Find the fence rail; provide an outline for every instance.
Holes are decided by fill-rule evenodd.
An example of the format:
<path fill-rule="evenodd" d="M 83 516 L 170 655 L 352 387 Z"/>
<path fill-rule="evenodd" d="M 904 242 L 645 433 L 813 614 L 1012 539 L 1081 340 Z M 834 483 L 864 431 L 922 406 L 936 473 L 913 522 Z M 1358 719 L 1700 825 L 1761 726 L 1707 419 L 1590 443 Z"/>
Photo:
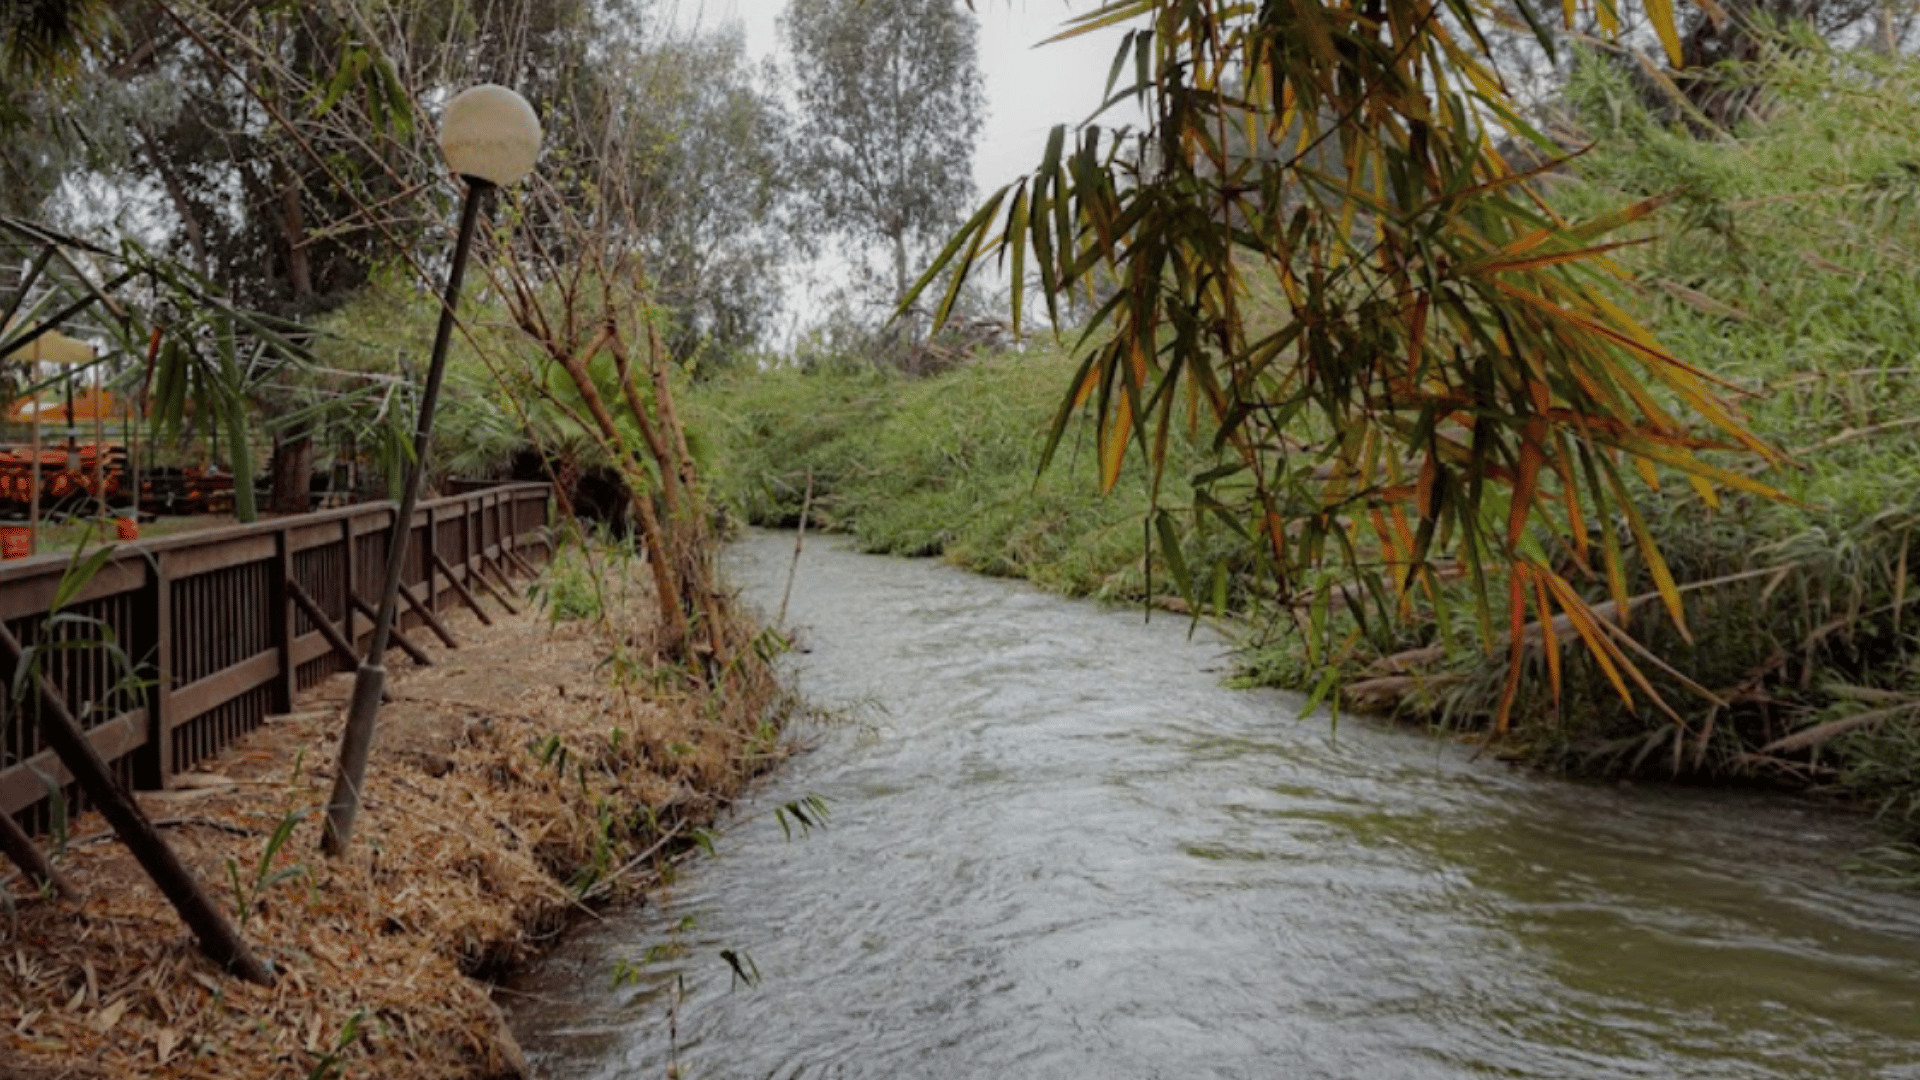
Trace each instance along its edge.
<path fill-rule="evenodd" d="M 355 665 L 369 638 L 397 506 L 377 503 L 122 545 L 54 619 L 48 615 L 69 565 L 67 556 L 49 555 L 0 564 L 0 619 L 33 653 L 121 784 L 135 789 L 157 789 L 274 714 L 289 711 L 298 692 Z M 404 582 L 423 607 L 439 610 L 455 602 L 455 592 L 486 588 L 551 553 L 548 523 L 550 486 L 509 483 L 422 503 L 414 513 Z M 81 808 L 81 795 L 33 724 L 32 698 L 14 701 L 15 671 L 0 668 L 0 813 L 12 814 L 28 832 L 44 832 L 52 823 L 56 787 L 68 812 Z M 420 609 L 404 601 L 398 626 L 404 631 L 427 623 Z"/>

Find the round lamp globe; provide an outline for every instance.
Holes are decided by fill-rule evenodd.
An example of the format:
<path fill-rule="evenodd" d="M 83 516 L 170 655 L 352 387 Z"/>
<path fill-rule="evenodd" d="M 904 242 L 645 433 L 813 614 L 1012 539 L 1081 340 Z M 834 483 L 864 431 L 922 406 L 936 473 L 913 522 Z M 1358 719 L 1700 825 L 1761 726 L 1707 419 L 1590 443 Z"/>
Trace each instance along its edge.
<path fill-rule="evenodd" d="M 542 130 L 534 110 L 521 95 L 501 85 L 483 84 L 466 89 L 452 99 L 445 110 L 438 142 L 449 165 L 458 174 L 503 186 L 517 182 L 531 171 L 541 145 Z"/>

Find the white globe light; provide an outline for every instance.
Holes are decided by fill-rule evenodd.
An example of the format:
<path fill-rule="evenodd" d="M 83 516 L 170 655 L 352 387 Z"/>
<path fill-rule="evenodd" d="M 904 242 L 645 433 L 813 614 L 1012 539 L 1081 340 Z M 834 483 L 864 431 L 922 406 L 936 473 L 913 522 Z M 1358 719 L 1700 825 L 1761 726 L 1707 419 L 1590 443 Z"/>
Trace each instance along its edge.
<path fill-rule="evenodd" d="M 504 186 L 514 183 L 531 171 L 540 148 L 543 133 L 535 112 L 524 98 L 509 88 L 484 83 L 462 91 L 446 106 L 438 141 L 449 164 L 456 173 Z"/>

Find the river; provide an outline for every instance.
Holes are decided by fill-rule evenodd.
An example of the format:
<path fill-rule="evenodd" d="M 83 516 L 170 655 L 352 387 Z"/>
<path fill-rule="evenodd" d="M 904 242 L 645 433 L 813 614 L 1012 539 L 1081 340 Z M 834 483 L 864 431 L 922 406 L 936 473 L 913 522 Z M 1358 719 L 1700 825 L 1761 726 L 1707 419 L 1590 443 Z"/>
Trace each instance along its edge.
<path fill-rule="evenodd" d="M 718 857 L 689 863 L 666 900 L 582 929 L 508 997 L 511 1021 L 542 1075 L 560 1078 L 1338 1078 L 1920 1078 L 1920 902 L 1849 881 L 1840 864 L 1874 837 L 1866 822 L 1793 800 L 1734 793 L 1569 784 L 1508 767 L 1453 742 L 1351 719 L 1301 718 L 1298 697 L 1224 688 L 1225 647 L 1179 618 L 1072 602 L 929 562 L 868 557 L 810 538 L 792 584 L 788 621 L 804 633 L 796 674 L 808 698 L 839 713 L 718 842 Z M 793 537 L 759 533 L 734 546 L 729 571 L 750 602 L 774 612 L 787 584 Z M 771 807 L 816 792 L 831 804 L 828 828 L 787 839 Z M 752 958 L 759 984 L 735 984 L 722 949 Z"/>

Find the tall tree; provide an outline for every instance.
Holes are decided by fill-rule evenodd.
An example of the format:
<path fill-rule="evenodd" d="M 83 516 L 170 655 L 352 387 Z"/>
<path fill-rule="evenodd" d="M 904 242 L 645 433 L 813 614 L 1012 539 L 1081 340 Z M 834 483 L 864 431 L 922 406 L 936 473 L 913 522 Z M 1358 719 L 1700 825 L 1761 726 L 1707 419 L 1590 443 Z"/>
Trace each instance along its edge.
<path fill-rule="evenodd" d="M 780 270 L 788 257 L 794 184 L 784 164 L 788 124 L 767 76 L 746 58 L 744 32 L 737 26 L 697 37 L 637 42 L 626 48 L 607 49 L 600 66 L 614 69 L 613 84 L 597 106 L 585 102 L 578 110 L 602 136 L 598 158 L 611 164 L 618 190 L 604 193 L 625 206 L 621 224 L 634 232 L 629 241 L 646 256 L 652 282 L 651 299 L 668 318 L 663 340 L 677 361 L 717 362 L 757 343 L 770 326 L 783 301 Z"/>
<path fill-rule="evenodd" d="M 934 244 L 960 220 L 959 211 L 972 196 L 971 165 L 974 141 L 982 124 L 984 103 L 973 18 L 952 0 L 791 0 L 781 24 L 795 67 L 800 108 L 794 164 L 820 226 L 845 238 L 849 255 L 862 255 L 875 240 L 886 244 L 891 259 L 892 301 L 908 292 L 916 252 Z"/>

